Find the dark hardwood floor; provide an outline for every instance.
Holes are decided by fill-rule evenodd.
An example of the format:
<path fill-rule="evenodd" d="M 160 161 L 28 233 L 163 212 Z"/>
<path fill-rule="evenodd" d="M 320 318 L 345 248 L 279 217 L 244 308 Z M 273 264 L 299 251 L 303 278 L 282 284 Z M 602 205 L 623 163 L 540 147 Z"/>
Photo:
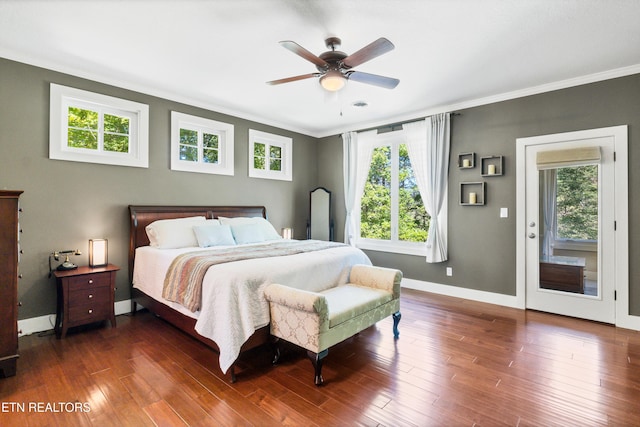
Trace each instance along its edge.
<path fill-rule="evenodd" d="M 279 366 L 270 366 L 271 349 L 259 348 L 243 355 L 238 368 L 238 382 L 234 384 L 217 369 L 217 354 L 147 312 L 117 318 L 117 329 L 106 326 L 71 330 L 66 339 L 58 340 L 51 333 L 21 337 L 18 376 L 0 380 L 0 426 L 207 426 L 211 425 L 304 426 L 357 425 L 376 426 L 627 426 L 640 425 L 640 333 L 601 324 L 531 311 L 523 311 L 403 289 L 400 339 L 394 340 L 390 318 L 331 349 L 324 365 L 325 386 L 313 386 L 313 371 L 304 351 L 288 346 Z"/>

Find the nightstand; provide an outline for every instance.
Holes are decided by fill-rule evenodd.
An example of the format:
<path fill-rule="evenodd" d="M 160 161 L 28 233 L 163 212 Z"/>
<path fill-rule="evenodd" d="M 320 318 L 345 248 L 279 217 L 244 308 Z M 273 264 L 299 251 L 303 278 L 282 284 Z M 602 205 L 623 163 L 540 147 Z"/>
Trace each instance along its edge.
<path fill-rule="evenodd" d="M 54 271 L 57 284 L 57 310 L 55 328 L 57 338 L 65 338 L 68 328 L 106 320 L 110 321 L 112 327 L 116 327 L 114 307 L 115 279 L 119 267 L 109 264 L 102 267 L 93 267 L 83 266 L 72 270 Z"/>

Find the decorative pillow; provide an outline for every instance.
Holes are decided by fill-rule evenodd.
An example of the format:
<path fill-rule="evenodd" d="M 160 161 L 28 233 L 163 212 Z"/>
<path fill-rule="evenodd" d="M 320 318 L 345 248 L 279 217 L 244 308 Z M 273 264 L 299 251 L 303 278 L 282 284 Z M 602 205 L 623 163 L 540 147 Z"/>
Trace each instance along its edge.
<path fill-rule="evenodd" d="M 194 232 L 199 246 L 202 247 L 218 246 L 235 245 L 236 243 L 229 225 L 220 224 L 216 225 L 198 225 L 193 227 Z"/>
<path fill-rule="evenodd" d="M 151 246 L 163 249 L 189 247 L 197 247 L 198 243 L 193 228 L 194 225 L 204 225 L 207 221 L 204 216 L 192 217 L 174 219 L 158 220 L 148 225 L 145 229 Z"/>
<path fill-rule="evenodd" d="M 236 232 L 234 228 L 241 225 L 253 225 L 257 227 L 252 228 L 257 235 L 248 240 L 254 240 L 256 242 L 274 240 L 282 239 L 271 223 L 264 218 L 260 217 L 235 217 L 233 218 L 219 217 L 220 222 L 231 226 L 237 243 L 240 244 L 236 236 Z M 247 232 L 252 229 L 248 227 L 247 231 L 239 231 L 243 233 Z"/>
<path fill-rule="evenodd" d="M 262 228 L 259 224 L 251 223 L 247 223 L 245 224 L 236 224 L 230 226 L 235 240 L 237 244 L 259 243 L 267 240 L 262 230 Z"/>

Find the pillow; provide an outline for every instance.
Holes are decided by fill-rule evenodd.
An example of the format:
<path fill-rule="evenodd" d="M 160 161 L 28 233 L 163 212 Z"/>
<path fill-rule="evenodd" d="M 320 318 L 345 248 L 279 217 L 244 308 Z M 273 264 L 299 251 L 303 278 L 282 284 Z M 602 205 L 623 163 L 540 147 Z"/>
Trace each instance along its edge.
<path fill-rule="evenodd" d="M 282 239 L 271 223 L 264 218 L 260 217 L 237 217 L 233 218 L 219 217 L 220 222 L 231 226 L 234 233 L 234 239 L 236 231 L 235 233 L 234 227 L 242 225 L 254 225 L 253 229 L 256 233 L 254 239 L 258 239 L 261 234 L 262 240 L 256 240 L 256 242 Z M 239 245 L 240 243 L 236 237 L 236 241 Z"/>
<path fill-rule="evenodd" d="M 194 247 L 199 246 L 192 226 L 207 223 L 205 216 L 192 217 L 162 220 L 155 221 L 145 227 L 146 232 L 151 246 L 163 249 L 189 247 Z"/>
<path fill-rule="evenodd" d="M 234 245 L 236 244 L 230 226 L 217 223 L 219 225 L 198 225 L 193 227 L 194 232 L 199 246 L 204 248 L 206 247 L 215 246 Z M 207 221 L 208 224 L 211 221 Z"/>
<path fill-rule="evenodd" d="M 248 223 L 244 224 L 230 225 L 235 240 L 237 244 L 259 243 L 267 240 L 260 225 L 253 223 Z"/>

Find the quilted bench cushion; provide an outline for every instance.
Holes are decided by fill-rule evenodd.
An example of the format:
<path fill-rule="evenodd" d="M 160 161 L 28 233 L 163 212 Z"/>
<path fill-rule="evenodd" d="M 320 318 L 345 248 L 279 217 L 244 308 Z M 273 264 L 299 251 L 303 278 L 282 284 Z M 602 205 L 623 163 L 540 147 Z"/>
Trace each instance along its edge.
<path fill-rule="evenodd" d="M 342 323 L 358 316 L 388 302 L 392 299 L 393 294 L 387 291 L 349 284 L 334 287 L 321 293 L 326 299 L 329 310 L 329 327 L 332 328 Z"/>

